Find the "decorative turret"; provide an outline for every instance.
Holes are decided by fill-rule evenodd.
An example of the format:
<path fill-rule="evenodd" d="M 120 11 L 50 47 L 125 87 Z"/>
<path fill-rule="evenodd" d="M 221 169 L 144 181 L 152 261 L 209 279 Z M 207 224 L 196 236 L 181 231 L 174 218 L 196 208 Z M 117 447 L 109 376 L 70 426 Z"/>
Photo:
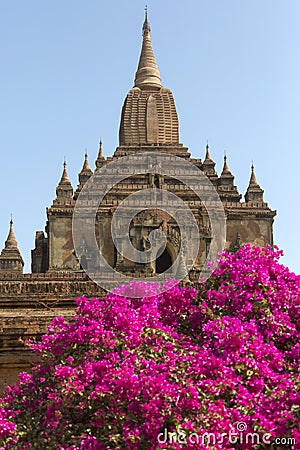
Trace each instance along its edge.
<path fill-rule="evenodd" d="M 122 111 L 119 135 L 119 147 L 114 156 L 122 156 L 128 153 L 128 146 L 137 147 L 141 150 L 141 146 L 160 144 L 179 146 L 179 127 L 177 114 L 172 92 L 162 86 L 160 75 L 153 52 L 150 34 L 150 25 L 148 19 L 147 10 L 143 27 L 143 36 L 142 47 L 137 70 L 135 77 L 134 86 L 129 92 L 125 100 Z M 183 153 L 182 149 L 176 153 Z"/>
<path fill-rule="evenodd" d="M 246 192 L 245 197 L 246 202 L 263 202 L 263 195 L 264 191 L 259 185 L 257 181 L 255 173 L 253 164 L 252 163 L 251 170 L 251 174 L 248 187 Z"/>
<path fill-rule="evenodd" d="M 0 272 L 13 273 L 23 273 L 24 262 L 18 247 L 13 228 L 13 222 L 11 219 L 9 233 L 6 241 L 5 246 L 1 253 L 0 258 Z"/>
<path fill-rule="evenodd" d="M 242 196 L 242 195 L 238 193 L 237 187 L 234 184 L 234 177 L 229 168 L 227 161 L 227 157 L 228 156 L 224 155 L 224 163 L 222 172 L 220 177 L 218 180 L 218 192 L 221 198 L 221 200 L 229 202 L 239 202 Z"/>
<path fill-rule="evenodd" d="M 79 174 L 79 180 L 80 184 L 85 184 L 86 181 L 91 177 L 93 173 L 89 165 L 88 160 L 88 156 L 86 152 L 82 169 Z"/>
<path fill-rule="evenodd" d="M 12 218 L 10 222 L 10 226 L 9 233 L 7 239 L 5 243 L 5 249 L 14 248 L 12 249 L 18 248 L 18 245 L 15 236 L 13 228 L 13 222 Z"/>
<path fill-rule="evenodd" d="M 104 162 L 105 162 L 105 158 L 103 152 L 103 147 L 102 140 L 100 140 L 99 145 L 99 149 L 97 158 L 95 162 L 96 167 L 97 169 L 103 166 Z"/>
<path fill-rule="evenodd" d="M 86 152 L 82 169 L 79 173 L 78 177 L 79 179 L 79 183 L 74 195 L 74 199 L 76 199 L 84 185 L 87 181 L 93 174 L 88 162 L 88 156 Z"/>
<path fill-rule="evenodd" d="M 203 162 L 202 167 L 204 174 L 213 182 L 217 182 L 218 177 L 217 173 L 215 169 L 215 165 L 216 163 L 211 159 L 208 142 L 206 146 L 206 151 L 205 158 Z"/>
<path fill-rule="evenodd" d="M 61 179 L 56 189 L 56 192 L 57 198 L 66 198 L 71 199 L 73 195 L 73 189 L 69 178 L 67 173 L 66 166 L 66 162 L 64 162 L 63 167 L 63 171 Z"/>
<path fill-rule="evenodd" d="M 234 177 L 231 172 L 228 165 L 227 161 L 227 157 L 228 156 L 224 155 L 224 162 L 222 172 L 220 178 L 220 185 L 233 185 Z"/>

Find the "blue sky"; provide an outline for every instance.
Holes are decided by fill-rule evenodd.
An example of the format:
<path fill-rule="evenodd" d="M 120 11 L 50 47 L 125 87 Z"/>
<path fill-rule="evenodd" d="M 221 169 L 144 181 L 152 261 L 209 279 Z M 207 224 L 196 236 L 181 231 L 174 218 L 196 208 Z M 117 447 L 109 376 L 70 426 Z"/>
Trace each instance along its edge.
<path fill-rule="evenodd" d="M 55 195 L 55 188 L 61 176 L 63 158 L 67 159 L 69 176 L 75 188 L 86 148 L 92 166 L 97 155 L 98 143 L 101 136 L 106 156 L 111 155 L 118 144 L 118 132 L 121 108 L 125 95 L 132 86 L 141 46 L 144 1 L 134 0 L 127 2 L 90 0 L 86 2 L 71 0 L 44 2 L 37 0 L 1 0 L 0 5 L 0 134 L 1 168 L 0 235 L 1 247 L 6 239 L 10 217 L 13 212 L 16 234 L 26 265 L 26 271 L 30 270 L 30 251 L 33 247 L 35 231 L 45 229 L 46 207 L 50 207 Z M 203 158 L 206 141 L 210 142 L 211 154 L 220 173 L 225 150 L 239 191 L 245 193 L 253 159 L 258 180 L 265 191 L 265 199 L 278 213 L 274 228 L 275 242 L 286 252 L 283 262 L 300 274 L 299 242 L 300 216 L 298 205 L 300 155 L 300 57 L 300 2 L 296 0 L 188 0 L 184 2 L 150 0 L 148 4 L 154 50 L 164 86 L 170 88 L 174 95 L 180 122 L 180 141 L 190 149 L 193 156 Z"/>

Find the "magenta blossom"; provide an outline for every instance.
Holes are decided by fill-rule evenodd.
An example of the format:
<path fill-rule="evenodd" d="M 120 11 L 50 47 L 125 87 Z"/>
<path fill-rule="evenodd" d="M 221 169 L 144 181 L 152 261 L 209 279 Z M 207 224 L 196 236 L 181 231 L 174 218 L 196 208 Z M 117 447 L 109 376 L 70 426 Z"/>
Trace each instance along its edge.
<path fill-rule="evenodd" d="M 300 330 L 299 326 L 300 278 L 278 263 L 281 251 L 269 248 L 262 249 L 246 245 L 235 254 L 222 253 L 218 266 L 208 280 L 192 287 L 179 288 L 172 280 L 161 293 L 157 286 L 136 282 L 118 288 L 101 300 L 84 298 L 76 299 L 77 312 L 69 323 L 59 316 L 53 320 L 46 335 L 39 341 L 28 343 L 40 357 L 40 364 L 33 369 L 32 374 L 21 374 L 17 385 L 6 389 L 0 402 L 0 449 L 118 450 L 199 449 L 269 449 L 276 439 L 285 439 L 283 448 L 300 449 L 299 420 L 300 391 L 299 384 Z M 247 432 L 256 437 L 255 443 L 246 441 Z M 134 292 L 138 293 L 138 298 L 130 298 Z M 139 299 L 142 288 L 146 294 Z"/>

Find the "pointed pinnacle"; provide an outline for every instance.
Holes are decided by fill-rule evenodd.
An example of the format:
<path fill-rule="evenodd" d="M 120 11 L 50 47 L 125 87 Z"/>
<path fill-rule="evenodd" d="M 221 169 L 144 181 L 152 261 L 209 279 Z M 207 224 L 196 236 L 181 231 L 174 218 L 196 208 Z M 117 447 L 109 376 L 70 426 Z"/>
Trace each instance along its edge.
<path fill-rule="evenodd" d="M 64 161 L 63 166 L 63 171 L 61 179 L 59 183 L 59 185 L 63 185 L 70 184 L 71 186 L 70 178 L 69 180 L 68 174 L 66 168 L 67 164 L 66 161 Z"/>
<path fill-rule="evenodd" d="M 85 157 L 83 166 L 81 172 L 86 171 L 92 172 L 89 165 L 88 160 L 88 155 L 89 154 L 85 153 Z"/>
<path fill-rule="evenodd" d="M 146 3 L 145 8 L 145 17 L 143 25 L 143 34 L 144 36 L 145 32 L 149 32 L 151 31 L 150 24 L 148 20 L 148 7 Z"/>
<path fill-rule="evenodd" d="M 103 144 L 101 139 L 99 143 L 99 147 L 98 158 L 96 159 L 104 159 L 103 148 Z"/>
<path fill-rule="evenodd" d="M 224 163 L 222 172 L 222 176 L 224 174 L 231 174 L 231 172 L 228 165 L 227 161 L 227 157 L 225 153 L 224 158 Z"/>
<path fill-rule="evenodd" d="M 146 13 L 144 22 L 143 27 L 143 39 L 141 52 L 137 71 L 136 71 L 134 87 L 145 88 L 161 88 L 162 86 L 159 72 L 153 51 L 152 46 L 150 34 L 150 24 L 148 20 L 148 14 Z"/>
<path fill-rule="evenodd" d="M 208 142 L 206 146 L 206 151 L 205 160 L 211 160 L 210 152 L 209 151 L 209 147 Z"/>
<path fill-rule="evenodd" d="M 17 248 L 18 246 L 15 236 L 13 228 L 13 222 L 11 218 L 10 222 L 10 226 L 9 233 L 7 239 L 5 243 L 5 248 Z"/>
<path fill-rule="evenodd" d="M 255 175 L 253 162 L 252 161 L 251 170 L 251 174 L 249 182 L 249 186 L 259 186 L 258 181 L 257 183 L 256 175 Z"/>

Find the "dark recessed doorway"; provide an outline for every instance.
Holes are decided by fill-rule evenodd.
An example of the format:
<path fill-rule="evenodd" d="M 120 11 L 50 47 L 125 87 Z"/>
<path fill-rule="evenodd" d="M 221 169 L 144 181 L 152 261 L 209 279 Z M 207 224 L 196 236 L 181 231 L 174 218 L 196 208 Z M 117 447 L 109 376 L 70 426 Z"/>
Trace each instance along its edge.
<path fill-rule="evenodd" d="M 165 249 L 161 255 L 156 259 L 156 273 L 162 273 L 164 272 L 172 266 L 172 260 L 170 255 L 167 249 L 165 247 Z"/>

